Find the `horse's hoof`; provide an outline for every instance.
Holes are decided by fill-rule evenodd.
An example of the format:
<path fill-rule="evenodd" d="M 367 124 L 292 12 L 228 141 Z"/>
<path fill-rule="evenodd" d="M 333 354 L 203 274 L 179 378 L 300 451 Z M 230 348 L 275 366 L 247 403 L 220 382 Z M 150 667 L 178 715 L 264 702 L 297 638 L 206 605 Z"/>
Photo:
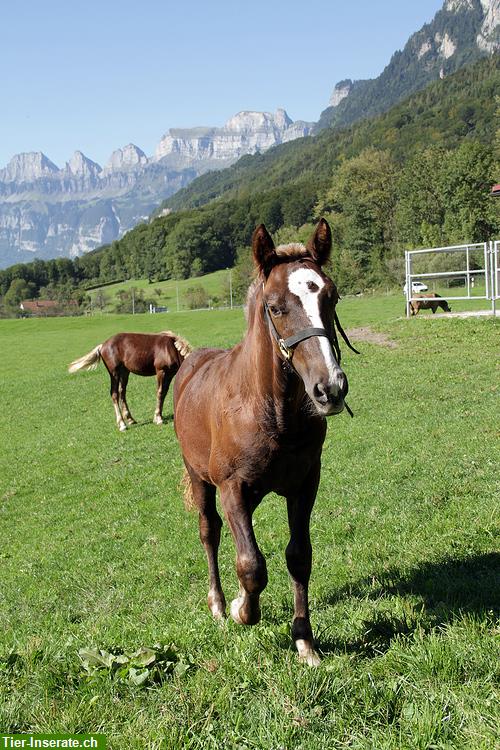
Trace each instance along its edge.
<path fill-rule="evenodd" d="M 123 423 L 119 425 L 119 429 L 122 433 L 123 432 L 127 430 L 127 426 Z"/>
<path fill-rule="evenodd" d="M 129 425 L 132 425 L 137 424 L 136 420 L 132 418 L 129 418 L 127 421 Z"/>
<path fill-rule="evenodd" d="M 161 417 L 155 416 L 153 420 L 154 424 L 161 425 L 164 423 L 163 418 Z"/>
<path fill-rule="evenodd" d="M 224 608 L 222 608 L 218 605 L 214 605 L 210 608 L 213 618 L 220 623 L 222 623 L 225 619 L 226 613 Z"/>
<path fill-rule="evenodd" d="M 234 621 L 242 626 L 244 623 L 239 614 L 241 605 L 242 605 L 242 601 L 240 598 L 236 598 L 231 602 L 230 611 L 231 616 Z"/>
<path fill-rule="evenodd" d="M 318 654 L 312 646 L 310 642 L 303 639 L 297 639 L 295 643 L 297 648 L 299 661 L 312 667 L 316 667 L 320 665 L 321 660 Z"/>
<path fill-rule="evenodd" d="M 222 592 L 215 589 L 211 589 L 208 594 L 207 602 L 210 611 L 215 620 L 221 623 L 224 621 L 226 614 L 226 603 L 225 598 Z"/>
<path fill-rule="evenodd" d="M 237 623 L 243 625 L 255 625 L 261 620 L 261 613 L 259 605 L 256 607 L 249 617 L 245 618 L 241 616 L 241 612 L 244 602 L 242 598 L 238 597 L 231 602 L 230 613 L 233 620 Z"/>

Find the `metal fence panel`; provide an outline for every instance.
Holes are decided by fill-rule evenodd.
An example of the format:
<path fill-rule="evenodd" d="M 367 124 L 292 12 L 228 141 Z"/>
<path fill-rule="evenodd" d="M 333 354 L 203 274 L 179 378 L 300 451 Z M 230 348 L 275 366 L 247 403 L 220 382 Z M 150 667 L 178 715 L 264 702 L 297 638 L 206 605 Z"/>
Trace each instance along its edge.
<path fill-rule="evenodd" d="M 405 280 L 406 316 L 410 317 L 410 303 L 416 300 L 429 301 L 435 298 L 423 296 L 415 297 L 413 292 L 412 285 L 415 280 L 421 280 L 460 277 L 464 277 L 466 290 L 466 295 L 450 295 L 449 299 L 458 300 L 475 300 L 480 299 L 491 300 L 492 306 L 492 313 L 495 314 L 495 301 L 499 298 L 500 284 L 500 240 L 490 242 L 466 244 L 409 251 L 405 251 Z M 413 259 L 428 254 L 439 254 L 446 253 L 452 254 L 461 253 L 465 255 L 465 267 L 459 270 L 443 271 L 427 271 L 417 273 L 413 272 Z M 476 277 L 484 277 L 485 294 L 472 294 Z M 471 268 L 471 256 L 473 252 L 480 253 L 483 259 L 483 268 Z"/>

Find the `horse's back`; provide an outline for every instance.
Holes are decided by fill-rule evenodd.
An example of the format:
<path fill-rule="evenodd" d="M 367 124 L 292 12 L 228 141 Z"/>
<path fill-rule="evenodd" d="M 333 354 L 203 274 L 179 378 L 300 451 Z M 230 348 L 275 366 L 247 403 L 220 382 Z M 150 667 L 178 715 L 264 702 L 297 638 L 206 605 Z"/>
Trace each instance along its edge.
<path fill-rule="evenodd" d="M 166 367 L 178 368 L 180 360 L 172 338 L 165 334 L 125 333 L 116 334 L 103 343 L 101 355 L 110 369 L 123 364 L 129 371 L 135 374 L 149 376 L 154 375 L 157 371 Z"/>

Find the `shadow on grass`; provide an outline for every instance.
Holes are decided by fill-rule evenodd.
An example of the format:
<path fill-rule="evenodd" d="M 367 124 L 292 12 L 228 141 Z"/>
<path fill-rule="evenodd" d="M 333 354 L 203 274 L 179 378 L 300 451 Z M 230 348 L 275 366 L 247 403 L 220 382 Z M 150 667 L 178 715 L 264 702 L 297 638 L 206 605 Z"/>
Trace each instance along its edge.
<path fill-rule="evenodd" d="M 145 420 L 137 421 L 128 427 L 128 429 L 136 429 L 140 427 L 148 426 L 154 423 L 152 419 L 143 419 Z M 174 414 L 163 414 L 163 424 L 168 424 L 173 423 L 174 419 Z M 160 428 L 162 425 L 156 425 Z"/>
<path fill-rule="evenodd" d="M 378 614 L 373 620 L 365 622 L 362 637 L 350 642 L 319 638 L 318 647 L 325 653 L 339 651 L 367 656 L 375 656 L 388 650 L 394 637 L 410 634 L 418 628 L 426 630 L 451 622 L 459 615 L 473 614 L 491 617 L 500 614 L 500 553 L 486 553 L 459 559 L 447 559 L 431 562 L 424 562 L 408 572 L 402 572 L 396 569 L 388 570 L 377 576 L 366 578 L 333 592 L 322 601 L 328 606 L 347 598 L 366 598 L 379 600 L 388 597 L 418 596 L 422 602 L 422 609 L 420 614 L 414 612 L 402 617 L 392 616 L 388 613 Z"/>

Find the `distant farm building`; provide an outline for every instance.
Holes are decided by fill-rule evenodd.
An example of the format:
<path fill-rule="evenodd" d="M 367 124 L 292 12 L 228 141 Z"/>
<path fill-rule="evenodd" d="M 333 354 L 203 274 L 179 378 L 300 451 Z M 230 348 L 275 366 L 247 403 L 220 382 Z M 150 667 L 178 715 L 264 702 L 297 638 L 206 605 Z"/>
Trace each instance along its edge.
<path fill-rule="evenodd" d="M 33 299 L 29 300 L 23 300 L 20 304 L 20 309 L 27 314 L 37 316 L 54 316 L 64 314 L 63 307 L 66 311 L 69 307 L 72 311 L 76 311 L 78 307 L 76 300 L 69 300 L 62 304 L 55 300 Z"/>

